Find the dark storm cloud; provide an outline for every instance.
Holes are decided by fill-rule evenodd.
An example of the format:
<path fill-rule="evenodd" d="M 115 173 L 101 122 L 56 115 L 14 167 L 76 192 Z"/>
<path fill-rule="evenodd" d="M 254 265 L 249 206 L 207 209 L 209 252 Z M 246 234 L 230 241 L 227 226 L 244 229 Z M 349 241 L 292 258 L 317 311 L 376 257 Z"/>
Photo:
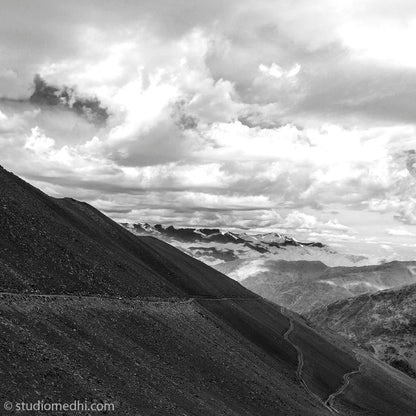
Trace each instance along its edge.
<path fill-rule="evenodd" d="M 37 104 L 42 106 L 63 107 L 70 109 L 76 114 L 85 118 L 89 121 L 99 126 L 105 123 L 109 116 L 107 109 L 101 105 L 100 101 L 95 97 L 79 97 L 75 88 L 68 87 L 66 86 L 58 87 L 50 85 L 43 80 L 39 74 L 36 74 L 34 78 L 34 90 L 29 100 L 33 104 Z"/>

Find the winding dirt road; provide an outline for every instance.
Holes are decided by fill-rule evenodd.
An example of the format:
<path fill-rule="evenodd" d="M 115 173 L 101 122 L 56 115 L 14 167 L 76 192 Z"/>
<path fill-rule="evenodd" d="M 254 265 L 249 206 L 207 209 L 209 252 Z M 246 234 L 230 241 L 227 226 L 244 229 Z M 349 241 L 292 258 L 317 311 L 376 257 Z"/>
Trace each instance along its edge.
<path fill-rule="evenodd" d="M 361 372 L 361 364 L 358 369 L 348 373 L 344 374 L 343 379 L 343 383 L 341 387 L 335 392 L 331 394 L 325 402 L 326 405 L 332 409 L 337 413 L 340 414 L 338 410 L 333 407 L 333 402 L 337 396 L 341 395 L 346 390 L 350 383 L 350 380 L 353 375 L 358 374 Z"/>
<path fill-rule="evenodd" d="M 342 394 L 346 390 L 350 383 L 350 379 L 352 376 L 361 372 L 361 365 L 357 370 L 344 374 L 343 379 L 343 383 L 340 388 L 329 396 L 325 401 L 321 399 L 318 395 L 311 391 L 304 379 L 302 375 L 302 372 L 304 364 L 303 352 L 302 352 L 301 348 L 291 341 L 290 336 L 294 329 L 294 323 L 293 319 L 286 313 L 283 307 L 281 307 L 281 313 L 288 319 L 290 324 L 288 329 L 284 335 L 284 339 L 292 345 L 296 350 L 298 354 L 298 364 L 296 374 L 299 381 L 302 386 L 303 386 L 307 393 L 333 414 L 341 414 L 340 411 L 335 408 L 333 403 L 336 398 Z"/>

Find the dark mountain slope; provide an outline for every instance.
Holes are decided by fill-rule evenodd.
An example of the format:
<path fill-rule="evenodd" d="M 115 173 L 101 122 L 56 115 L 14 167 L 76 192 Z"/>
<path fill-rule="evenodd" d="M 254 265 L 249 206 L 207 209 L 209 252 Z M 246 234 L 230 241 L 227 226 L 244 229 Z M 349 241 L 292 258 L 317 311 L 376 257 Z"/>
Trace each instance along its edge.
<path fill-rule="evenodd" d="M 239 296 L 254 297 L 252 293 L 220 273 L 166 245 L 163 259 L 155 250 L 149 239 L 136 237 L 87 204 L 69 199 L 57 200 L 46 195 L 5 170 L 0 168 L 0 261 L 2 265 L 0 285 L 0 291 L 39 293 L 96 294 L 112 296 L 155 296 L 159 297 L 180 296 L 213 296 L 228 297 Z M 168 259 L 168 251 L 173 252 Z"/>
<path fill-rule="evenodd" d="M 354 414 L 353 411 L 362 412 L 359 414 L 366 414 L 357 403 L 365 403 L 365 409 L 371 409 L 370 414 L 383 415 L 399 415 L 406 414 L 406 408 L 410 415 L 415 414 L 416 406 L 414 393 L 409 387 L 407 376 L 390 367 L 381 365 L 381 363 L 365 355 L 360 355 L 361 366 L 359 375 L 353 375 L 350 380 L 348 387 L 342 394 L 336 398 L 337 408 L 342 414 Z"/>
<path fill-rule="evenodd" d="M 310 379 L 308 384 L 311 390 L 323 400 L 339 387 L 342 382 L 342 375 L 359 367 L 359 363 L 355 358 L 354 354 L 343 351 L 333 346 L 314 331 L 306 326 L 298 317 L 285 315 L 280 307 L 264 300 L 242 301 L 199 300 L 202 305 L 231 326 L 236 329 L 253 343 L 257 345 L 277 360 L 284 359 L 284 362 L 291 362 L 296 367 L 298 363 L 298 357 L 296 351 L 284 337 L 289 328 L 288 321 L 292 320 L 294 327 L 294 334 L 289 338 L 297 345 L 301 345 L 305 355 L 305 365 L 303 369 L 303 376 Z"/>
<path fill-rule="evenodd" d="M 0 347 L 1 355 L 0 400 L 34 401 L 48 397 L 55 401 L 71 402 L 76 398 L 114 402 L 116 415 L 230 415 L 235 416 L 274 415 L 321 415 L 330 414 L 305 393 L 294 377 L 293 366 L 285 361 L 288 353 L 277 361 L 193 301 L 169 302 L 144 302 L 137 300 L 119 300 L 92 298 L 15 298 L 0 300 Z M 296 360 L 296 354 L 292 354 L 291 360 Z"/>
<path fill-rule="evenodd" d="M 116 415 L 257 415 L 330 415 L 343 405 L 345 415 L 389 415 L 400 409 L 400 415 L 411 415 L 416 404 L 416 384 L 411 378 L 397 379 L 377 362 L 371 362 L 351 380 L 351 390 L 345 386 L 345 375 L 355 373 L 363 359 L 357 359 L 350 348 L 336 346 L 307 326 L 302 319 L 260 298 L 227 277 L 168 245 L 155 239 L 134 236 L 88 205 L 69 199 L 57 200 L 49 197 L 4 170 L 0 170 L 0 295 L 0 393 L 2 399 L 34 401 L 108 400 L 116 402 Z M 366 374 L 377 373 L 383 384 L 371 380 Z M 366 397 L 379 398 L 379 403 L 366 401 Z M 391 397 L 391 403 L 384 403 L 383 397 Z"/>

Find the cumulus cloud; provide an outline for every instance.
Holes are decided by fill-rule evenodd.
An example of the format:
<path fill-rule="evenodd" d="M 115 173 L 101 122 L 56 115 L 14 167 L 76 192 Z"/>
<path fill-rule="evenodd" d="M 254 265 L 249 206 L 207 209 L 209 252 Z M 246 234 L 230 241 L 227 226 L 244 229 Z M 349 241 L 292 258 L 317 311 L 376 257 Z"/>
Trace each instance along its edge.
<path fill-rule="evenodd" d="M 122 8 L 116 1 L 69 1 L 62 5 L 50 0 L 41 0 L 32 4 L 21 0 L 5 1 L 3 6 L 9 12 L 0 16 L 0 45 L 5 53 L 0 58 L 0 147 L 3 165 L 21 174 L 54 195 L 68 195 L 88 200 L 115 218 L 199 225 L 284 230 L 334 241 L 353 240 L 370 225 L 353 219 L 349 212 L 366 213 L 376 219 L 385 214 L 408 227 L 416 223 L 414 93 L 416 66 L 404 54 L 414 30 L 411 19 L 416 13 L 413 2 L 401 0 L 399 8 L 372 0 L 344 2 L 341 6 L 325 0 L 311 6 L 310 2 L 229 1 L 170 3 L 160 0 L 125 1 Z M 33 77 L 38 72 L 49 86 L 75 88 L 64 106 L 46 106 L 35 100 L 27 101 L 34 91 Z M 97 97 L 96 104 L 108 109 L 105 123 L 91 123 L 84 111 L 70 111 L 78 97 Z M 385 49 L 377 47 L 375 36 L 389 22 Z M 398 42 L 404 47 L 392 48 Z M 319 18 L 320 30 L 315 29 Z"/>
<path fill-rule="evenodd" d="M 405 224 L 412 225 L 416 225 L 416 198 L 410 196 L 408 201 L 403 201 L 398 204 L 398 213 L 396 214 L 396 218 L 400 221 Z"/>
<path fill-rule="evenodd" d="M 405 229 L 401 228 L 398 228 L 394 229 L 387 229 L 386 232 L 389 235 L 401 237 L 414 236 L 412 237 L 416 236 L 416 234 L 409 231 Z"/>
<path fill-rule="evenodd" d="M 416 150 L 414 149 L 410 149 L 412 150 L 408 150 L 407 153 L 406 166 L 410 174 L 414 177 L 416 177 Z"/>
<path fill-rule="evenodd" d="M 299 72 L 301 68 L 300 64 L 295 64 L 292 68 L 286 71 L 277 64 L 273 62 L 270 66 L 268 66 L 264 64 L 260 64 L 259 67 L 259 71 L 264 75 L 268 77 L 271 77 L 279 79 L 283 77 L 290 78 L 292 78 L 296 76 Z"/>
<path fill-rule="evenodd" d="M 54 147 L 55 143 L 53 139 L 46 136 L 40 132 L 39 127 L 34 127 L 31 131 L 31 135 L 27 139 L 24 148 L 32 151 L 36 154 L 39 155 L 47 153 Z"/>
<path fill-rule="evenodd" d="M 294 211 L 287 215 L 283 224 L 281 225 L 285 228 L 290 229 L 297 229 L 307 230 L 311 229 L 330 230 L 345 232 L 349 228 L 341 224 L 337 220 L 332 220 L 325 222 L 318 221 L 316 217 L 298 211 Z"/>

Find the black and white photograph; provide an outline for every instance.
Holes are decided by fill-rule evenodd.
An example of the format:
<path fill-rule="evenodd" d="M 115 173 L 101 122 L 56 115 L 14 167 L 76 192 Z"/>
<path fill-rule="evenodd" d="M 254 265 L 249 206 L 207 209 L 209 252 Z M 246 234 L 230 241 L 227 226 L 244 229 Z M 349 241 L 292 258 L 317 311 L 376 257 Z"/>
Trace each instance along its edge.
<path fill-rule="evenodd" d="M 416 1 L 405 0 L 0 0 L 0 415 L 133 416 L 416 416 Z"/>

